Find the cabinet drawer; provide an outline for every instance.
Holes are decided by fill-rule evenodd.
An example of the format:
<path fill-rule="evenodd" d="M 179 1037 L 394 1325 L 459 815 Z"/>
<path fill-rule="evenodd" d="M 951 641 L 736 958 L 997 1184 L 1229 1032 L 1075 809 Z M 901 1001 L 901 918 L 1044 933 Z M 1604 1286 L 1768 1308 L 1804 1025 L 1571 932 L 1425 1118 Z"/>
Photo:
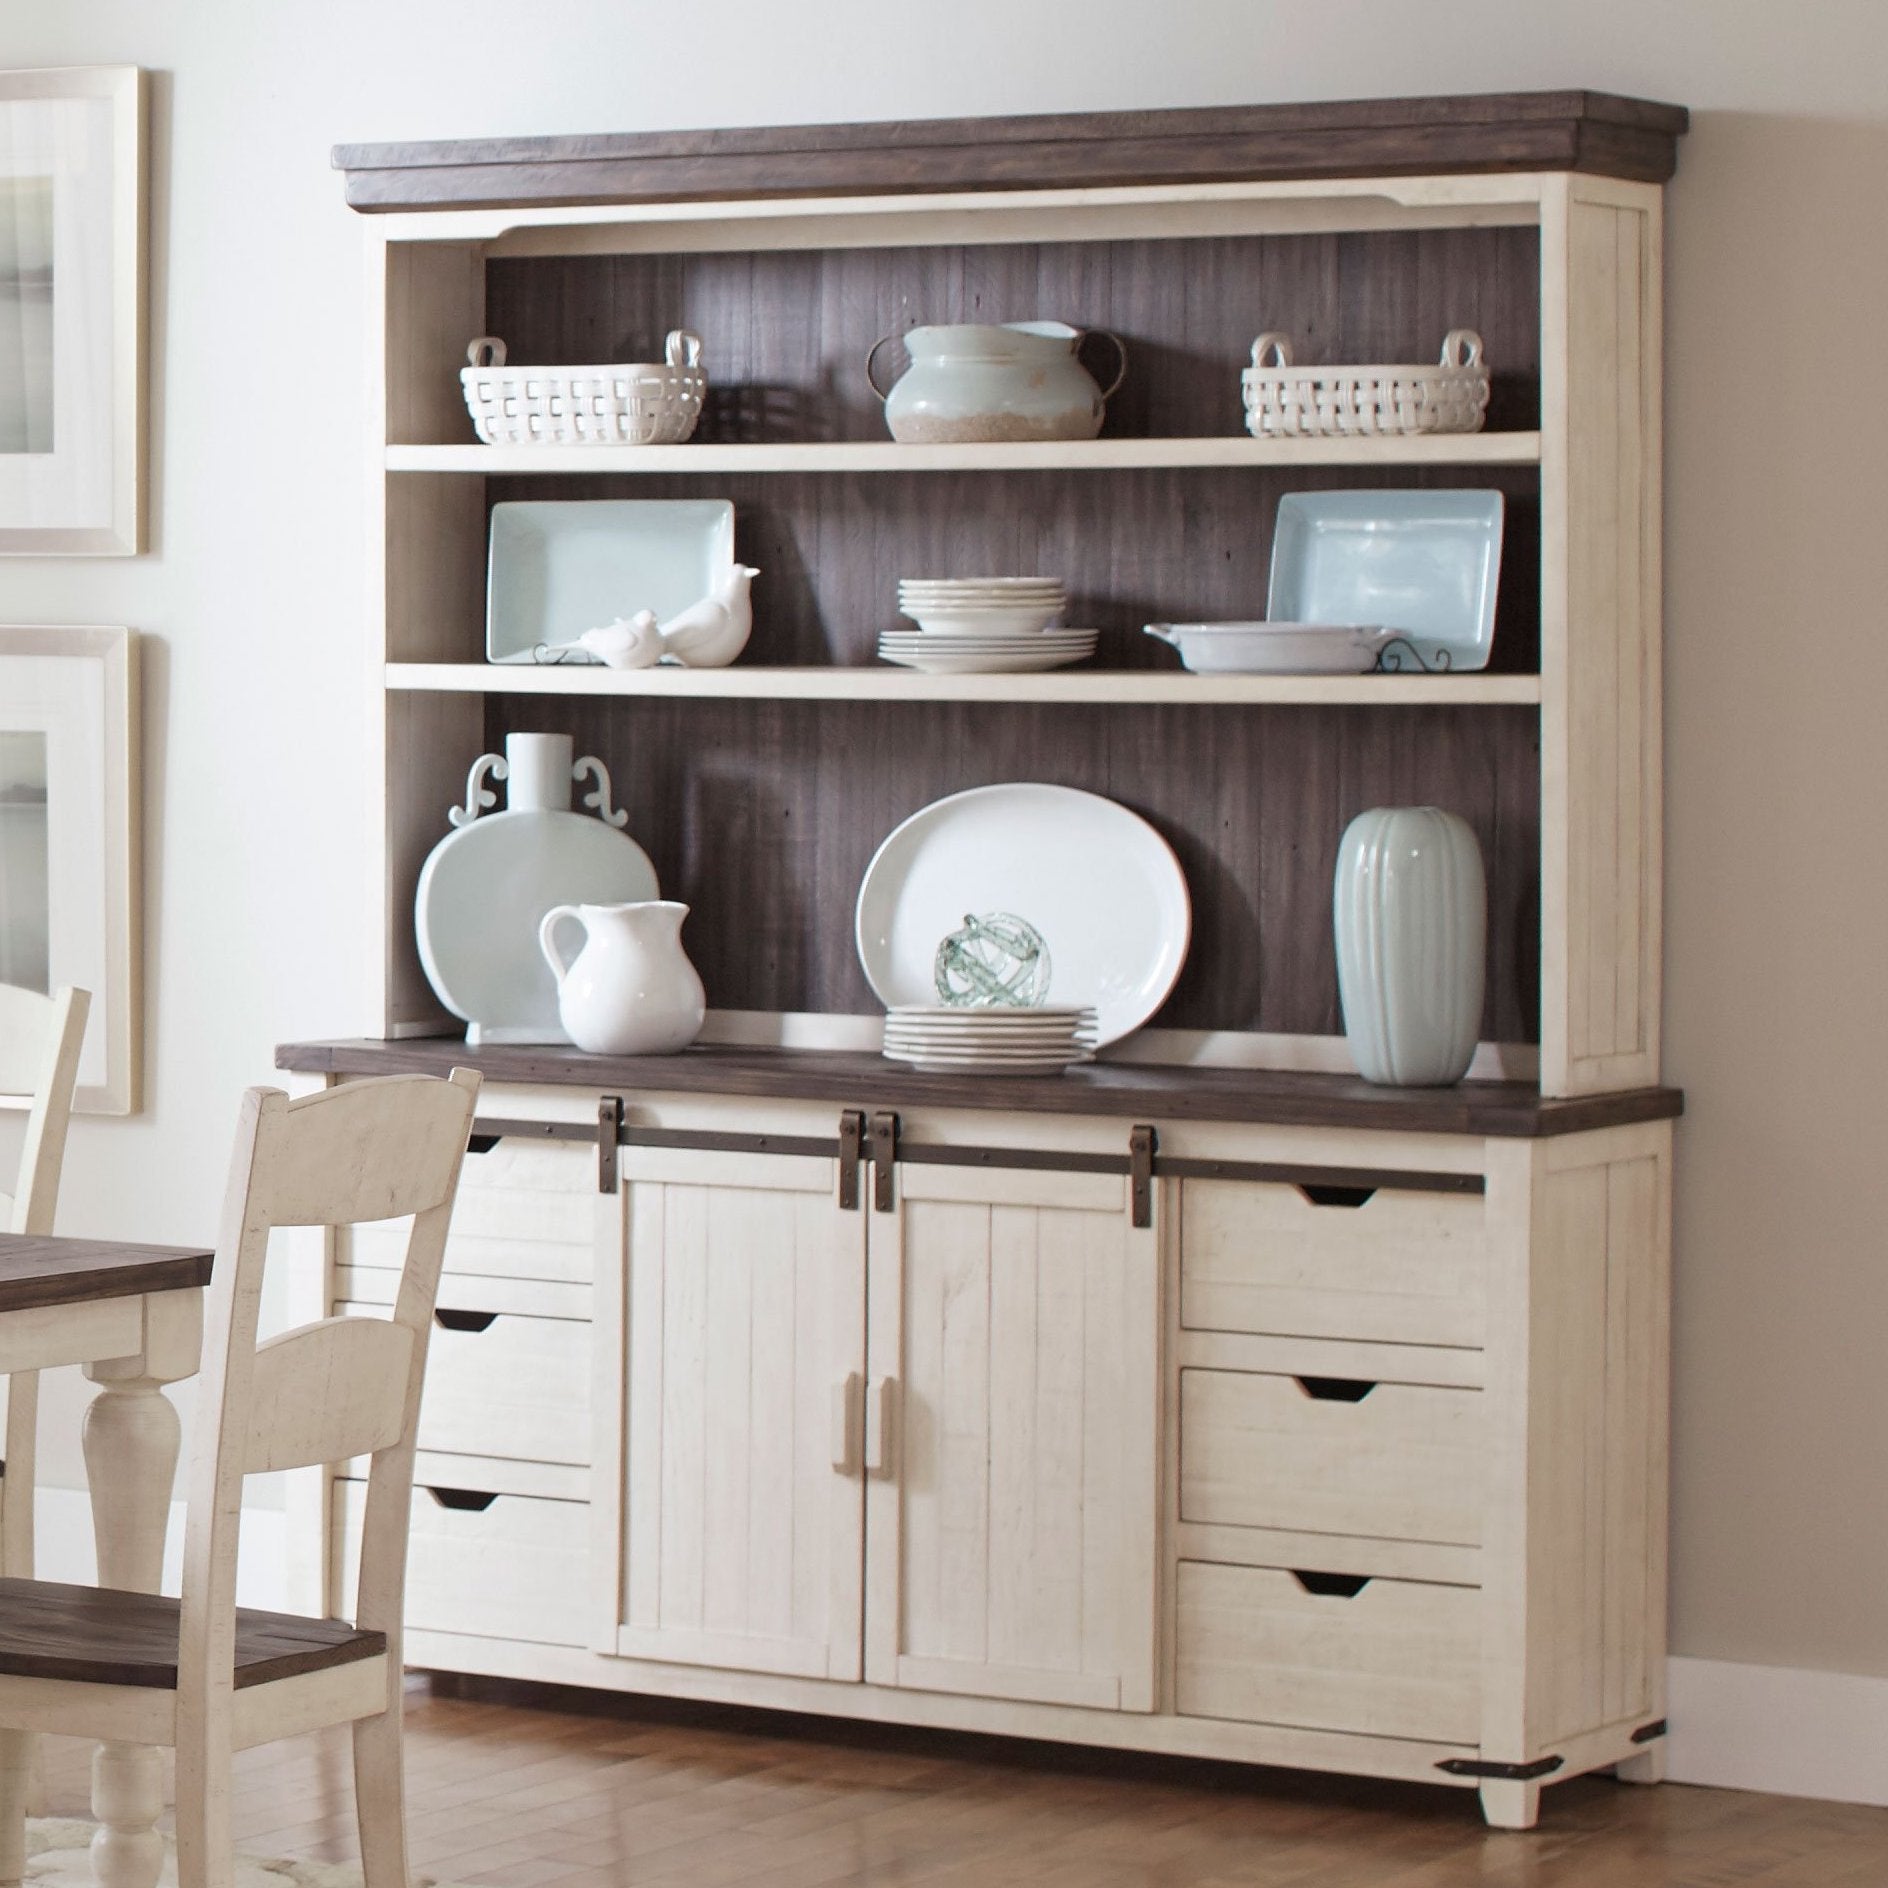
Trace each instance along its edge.
<path fill-rule="evenodd" d="M 1373 1578 L 1351 1593 L 1307 1590 L 1306 1579 L 1318 1586 L 1350 1584 L 1286 1570 L 1187 1563 L 1179 1566 L 1176 1605 L 1176 1708 L 1182 1714 L 1450 1743 L 1477 1743 L 1480 1737 L 1478 1672 L 1480 1595 L 1477 1589 Z"/>
<path fill-rule="evenodd" d="M 589 1284 L 593 1277 L 597 1219 L 597 1156 L 593 1145 L 543 1142 L 504 1139 L 486 1154 L 468 1154 L 464 1163 L 445 1252 L 444 1271 L 449 1274 Z M 339 1263 L 399 1269 L 404 1253 L 406 1221 L 359 1227 L 342 1236 Z"/>
<path fill-rule="evenodd" d="M 1182 1521 L 1476 1546 L 1481 1540 L 1483 1492 L 1482 1393 L 1474 1390 L 1381 1382 L 1368 1386 L 1311 1378 L 1188 1368 L 1181 1373 L 1180 1514 Z"/>
<path fill-rule="evenodd" d="M 424 1450 L 586 1466 L 591 1460 L 591 1326 L 584 1322 L 444 1309 L 438 1313 L 429 1341 L 417 1447 Z M 386 1315 L 382 1307 L 343 1303 L 337 1311 L 350 1315 Z"/>
<path fill-rule="evenodd" d="M 588 1504 L 513 1495 L 484 1496 L 472 1491 L 414 1489 L 405 1600 L 407 1628 L 562 1645 L 582 1645 L 581 1610 L 571 1596 L 584 1590 L 588 1549 Z M 333 1484 L 335 1527 L 340 1543 L 343 1597 L 351 1609 L 356 1585 L 365 1482 L 341 1479 Z"/>
<path fill-rule="evenodd" d="M 1318 1203 L 1294 1185 L 1189 1179 L 1180 1184 L 1181 1322 L 1189 1329 L 1480 1348 L 1484 1332 L 1487 1250 L 1485 1204 L 1482 1196 L 1379 1188 L 1358 1203 Z"/>

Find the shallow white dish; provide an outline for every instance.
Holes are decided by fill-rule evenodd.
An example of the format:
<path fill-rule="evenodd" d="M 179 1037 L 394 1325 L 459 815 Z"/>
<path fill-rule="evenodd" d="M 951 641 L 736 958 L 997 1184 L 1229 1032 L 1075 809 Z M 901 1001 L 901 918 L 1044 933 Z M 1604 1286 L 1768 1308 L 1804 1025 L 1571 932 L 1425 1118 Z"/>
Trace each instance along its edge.
<path fill-rule="evenodd" d="M 1282 622 L 1198 624 L 1148 624 L 1143 632 L 1176 648 L 1186 670 L 1199 673 L 1350 674 L 1367 672 L 1376 666 L 1379 651 L 1392 632 L 1362 625 Z"/>
<path fill-rule="evenodd" d="M 884 1040 L 902 1042 L 1017 1042 L 1021 1044 L 1037 1044 L 1041 1042 L 1073 1042 L 1084 1035 L 1093 1035 L 1096 1026 L 1091 1023 L 1077 1027 L 1072 1023 L 1060 1023 L 1039 1029 L 942 1029 L 933 1029 L 930 1024 L 907 1028 L 887 1020 Z"/>
<path fill-rule="evenodd" d="M 855 912 L 855 939 L 862 968 L 874 995 L 886 1006 L 935 1003 L 934 964 L 939 941 L 962 925 L 966 914 L 1003 911 L 1024 919 L 1042 935 L 1051 957 L 1050 1000 L 1094 1007 L 1098 1043 L 1109 1044 L 1144 1024 L 1166 999 L 1185 962 L 1190 934 L 1190 903 L 1184 876 L 1172 850 L 1148 822 L 1108 798 L 1057 785 L 1019 782 L 977 788 L 936 801 L 905 820 L 881 843 L 863 878 Z"/>
<path fill-rule="evenodd" d="M 493 663 L 529 664 L 539 646 L 571 642 L 588 630 L 649 609 L 663 622 L 704 598 L 726 578 L 734 563 L 734 506 L 727 500 L 506 501 L 492 508 L 488 573 L 487 658 Z M 576 651 L 555 660 L 585 662 L 591 658 Z"/>
<path fill-rule="evenodd" d="M 1049 627 L 1061 612 L 1060 603 L 1037 606 L 1009 606 L 973 609 L 955 605 L 941 606 L 908 602 L 902 604 L 900 613 L 916 621 L 924 634 L 947 637 L 984 636 L 1031 636 Z"/>
<path fill-rule="evenodd" d="M 1016 576 L 1011 577 L 955 578 L 899 578 L 899 593 L 963 594 L 985 592 L 998 595 L 1034 594 L 1040 592 L 1062 593 L 1063 580 Z"/>
<path fill-rule="evenodd" d="M 1033 633 L 1024 639 L 1031 647 L 1072 643 L 1099 635 L 1097 629 L 1077 626 L 1051 626 Z M 896 646 L 932 649 L 938 646 L 937 638 L 921 630 L 891 629 L 881 632 L 881 640 Z M 1005 633 L 997 632 L 950 638 L 954 647 L 990 646 L 1005 649 L 1012 648 L 1018 639 Z"/>
<path fill-rule="evenodd" d="M 951 1025 L 974 1022 L 1000 1024 L 1042 1022 L 1066 1022 L 1072 1024 L 1093 1020 L 1092 1007 L 1078 1004 L 998 1004 L 966 1005 L 931 1002 L 893 1005 L 887 1011 L 888 1021 L 900 1023 L 943 1023 Z"/>
<path fill-rule="evenodd" d="M 918 637 L 906 645 L 880 637 L 880 659 L 927 673 L 950 674 L 991 673 L 1023 673 L 1045 671 L 1088 659 L 1097 647 L 1098 631 L 1064 642 L 1052 642 L 1036 636 L 968 646 L 953 637 Z"/>
<path fill-rule="evenodd" d="M 1038 1037 L 1020 1036 L 1005 1038 L 964 1037 L 958 1038 L 946 1035 L 906 1035 L 887 1029 L 882 1040 L 887 1051 L 922 1053 L 933 1052 L 959 1054 L 991 1053 L 1036 1055 L 1076 1052 L 1094 1047 L 1092 1037 L 1066 1032 Z"/>
<path fill-rule="evenodd" d="M 1382 666 L 1472 671 L 1486 668 L 1491 648 L 1503 531 L 1504 499 L 1500 491 L 1450 490 L 1360 490 L 1286 494 L 1278 504 L 1266 615 L 1273 620 L 1383 624 L 1396 634 L 1381 651 Z"/>
<path fill-rule="evenodd" d="M 1057 1074 L 1093 1059 L 1084 1056 L 1065 1060 L 1048 1061 L 1037 1064 L 993 1063 L 984 1061 L 958 1062 L 925 1058 L 887 1057 L 904 1062 L 920 1073 L 960 1075 L 981 1075 L 997 1077 Z"/>

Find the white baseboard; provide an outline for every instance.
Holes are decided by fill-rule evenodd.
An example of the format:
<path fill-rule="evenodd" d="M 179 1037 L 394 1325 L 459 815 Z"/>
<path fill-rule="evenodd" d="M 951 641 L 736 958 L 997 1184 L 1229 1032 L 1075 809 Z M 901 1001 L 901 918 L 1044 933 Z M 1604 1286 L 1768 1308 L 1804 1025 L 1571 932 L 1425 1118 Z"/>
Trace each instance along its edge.
<path fill-rule="evenodd" d="M 1668 1775 L 1673 1781 L 1874 1806 L 1888 1806 L 1888 1677 L 1860 1676 L 1675 1657 L 1668 1662 Z"/>
<path fill-rule="evenodd" d="M 1668 1663 L 1668 1775 L 1673 1782 L 1888 1807 L 1888 1677 L 1859 1676 L 1674 1657 Z M 36 1503 L 39 1577 L 90 1584 L 95 1574 L 88 1500 L 83 1491 L 40 1487 Z M 280 1508 L 251 1508 L 244 1513 L 237 1596 L 243 1605 L 288 1611 L 287 1515 Z M 165 1591 L 176 1593 L 181 1564 L 183 1505 L 174 1503 L 166 1556 Z"/>
<path fill-rule="evenodd" d="M 94 1584 L 96 1568 L 89 1502 L 85 1491 L 41 1485 L 35 1492 L 35 1572 L 44 1580 Z M 287 1610 L 286 1515 L 280 1508 L 249 1508 L 244 1511 L 239 1548 L 237 1598 L 240 1605 L 272 1610 Z M 167 1537 L 163 1591 L 175 1595 L 180 1589 L 185 1504 L 173 1502 Z"/>

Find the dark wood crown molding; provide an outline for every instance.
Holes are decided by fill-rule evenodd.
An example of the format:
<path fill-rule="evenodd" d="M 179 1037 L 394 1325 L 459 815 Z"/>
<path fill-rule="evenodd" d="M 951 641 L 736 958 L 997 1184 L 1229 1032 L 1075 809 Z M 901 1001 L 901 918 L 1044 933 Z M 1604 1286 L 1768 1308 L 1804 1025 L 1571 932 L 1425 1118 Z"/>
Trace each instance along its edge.
<path fill-rule="evenodd" d="M 986 190 L 1516 171 L 1572 171 L 1660 183 L 1675 172 L 1677 138 L 1689 128 L 1686 109 L 1587 90 L 1324 103 L 617 134 L 340 145 L 332 153 L 352 207 L 371 212 L 588 203 L 611 204 L 955 190 Z"/>

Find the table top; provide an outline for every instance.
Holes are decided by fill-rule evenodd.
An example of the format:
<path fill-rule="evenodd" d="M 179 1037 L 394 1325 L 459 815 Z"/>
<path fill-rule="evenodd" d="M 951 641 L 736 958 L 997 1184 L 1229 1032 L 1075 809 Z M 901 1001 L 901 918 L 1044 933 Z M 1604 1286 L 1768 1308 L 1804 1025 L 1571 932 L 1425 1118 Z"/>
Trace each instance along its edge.
<path fill-rule="evenodd" d="M 0 1233 L 0 1313 L 207 1286 L 211 1275 L 213 1253 L 208 1250 L 81 1238 Z"/>

